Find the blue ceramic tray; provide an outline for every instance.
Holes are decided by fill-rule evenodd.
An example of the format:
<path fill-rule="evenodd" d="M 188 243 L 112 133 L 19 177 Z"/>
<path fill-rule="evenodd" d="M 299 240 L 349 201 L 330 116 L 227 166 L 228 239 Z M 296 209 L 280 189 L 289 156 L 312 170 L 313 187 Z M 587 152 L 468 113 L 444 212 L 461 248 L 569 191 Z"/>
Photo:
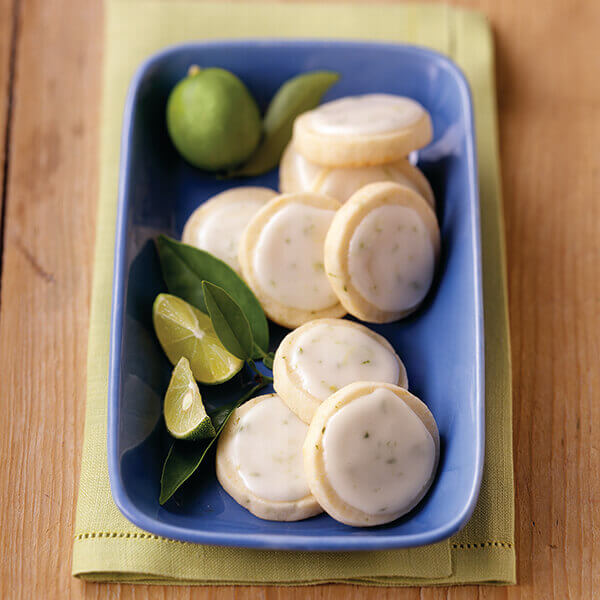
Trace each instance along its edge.
<path fill-rule="evenodd" d="M 478 200 L 472 109 L 468 85 L 455 64 L 435 52 L 411 46 L 326 41 L 265 41 L 261 40 L 189 44 L 170 48 L 150 58 L 136 71 L 126 104 L 122 140 L 113 299 L 108 407 L 108 461 L 113 498 L 124 515 L 140 528 L 159 535 L 197 543 L 259 548 L 315 550 L 370 550 L 416 546 L 436 542 L 458 531 L 470 519 L 478 494 L 484 457 L 483 330 Z M 250 180 L 220 181 L 189 166 L 177 155 L 168 138 L 164 118 L 166 100 L 171 89 L 192 64 L 227 68 L 241 77 L 263 108 L 284 80 L 307 70 L 330 69 L 341 72 L 342 78 L 324 99 L 365 93 L 380 92 L 410 96 L 425 106 L 433 117 L 434 141 L 419 154 L 419 164 L 434 188 L 442 234 L 440 273 L 425 305 L 413 316 L 403 321 L 373 328 L 387 337 L 405 362 L 412 392 L 424 400 L 436 418 L 442 439 L 440 470 L 429 494 L 408 516 L 388 525 L 367 529 L 347 527 L 324 515 L 293 523 L 261 521 L 232 500 L 217 483 L 212 459 L 162 508 L 158 502 L 161 468 L 170 442 L 160 412 L 171 369 L 152 331 L 151 312 L 154 296 L 165 290 L 152 240 L 159 232 L 179 237 L 188 215 L 205 199 L 233 185 L 261 185 L 277 188 L 277 171 Z M 239 384 L 231 383 L 201 390 L 209 406 L 232 400 Z M 285 330 L 271 325 L 273 344 L 283 337 Z"/>

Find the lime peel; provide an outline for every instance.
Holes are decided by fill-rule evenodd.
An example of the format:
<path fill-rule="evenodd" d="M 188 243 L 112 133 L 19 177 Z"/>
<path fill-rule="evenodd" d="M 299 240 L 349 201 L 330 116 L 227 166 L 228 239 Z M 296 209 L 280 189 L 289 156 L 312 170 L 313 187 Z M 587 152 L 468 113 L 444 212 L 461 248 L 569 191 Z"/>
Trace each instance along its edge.
<path fill-rule="evenodd" d="M 166 114 L 167 128 L 171 139 L 176 149 L 190 164 L 208 171 L 217 171 L 233 168 L 246 161 L 252 154 L 260 142 L 262 131 L 261 115 L 255 100 L 243 82 L 231 72 L 220 68 L 208 68 L 200 69 L 192 65 L 187 76 L 178 83 L 170 93 L 167 103 Z"/>
<path fill-rule="evenodd" d="M 188 360 L 182 357 L 174 368 L 165 397 L 164 410 L 165 423 L 170 434 L 177 439 L 197 440 L 215 437 L 216 433 L 214 426 L 203 405 L 200 392 L 191 370 Z"/>

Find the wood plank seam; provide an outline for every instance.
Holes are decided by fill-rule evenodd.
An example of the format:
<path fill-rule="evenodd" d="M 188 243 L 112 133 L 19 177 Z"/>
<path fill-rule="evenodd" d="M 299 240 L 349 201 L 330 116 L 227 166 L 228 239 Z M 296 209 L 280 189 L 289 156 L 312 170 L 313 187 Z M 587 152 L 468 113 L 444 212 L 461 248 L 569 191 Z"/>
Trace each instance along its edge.
<path fill-rule="evenodd" d="M 14 86 L 16 74 L 16 60 L 17 56 L 20 8 L 21 4 L 20 0 L 13 0 L 12 21 L 10 33 L 9 72 L 6 92 L 8 96 L 6 110 L 5 129 L 3 143 L 4 151 L 2 169 L 2 188 L 0 198 L 0 292 L 2 288 L 3 257 L 5 240 L 4 241 L 6 208 L 8 200 L 8 185 L 10 162 L 10 147 L 12 128 L 12 122 L 14 98 Z M 1 307 L 1 293 L 0 295 L 0 309 Z"/>

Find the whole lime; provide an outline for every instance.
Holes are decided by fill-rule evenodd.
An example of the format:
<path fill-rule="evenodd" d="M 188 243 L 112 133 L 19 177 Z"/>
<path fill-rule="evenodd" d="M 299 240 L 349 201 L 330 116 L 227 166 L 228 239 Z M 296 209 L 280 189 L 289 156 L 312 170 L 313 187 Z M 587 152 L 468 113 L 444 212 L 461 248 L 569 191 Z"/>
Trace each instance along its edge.
<path fill-rule="evenodd" d="M 261 134 L 261 117 L 256 102 L 242 81 L 229 71 L 219 68 L 200 69 L 192 66 L 187 76 L 176 85 L 169 96 L 166 113 L 168 131 L 173 143 L 181 155 L 194 166 L 211 171 L 219 171 L 239 165 L 248 159 L 260 142 Z"/>

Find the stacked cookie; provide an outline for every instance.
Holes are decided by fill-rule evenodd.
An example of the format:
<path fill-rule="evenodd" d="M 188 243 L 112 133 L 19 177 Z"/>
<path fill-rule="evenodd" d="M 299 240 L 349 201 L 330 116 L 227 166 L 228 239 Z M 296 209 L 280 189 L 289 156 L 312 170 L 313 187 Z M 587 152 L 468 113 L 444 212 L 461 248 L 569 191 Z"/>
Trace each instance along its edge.
<path fill-rule="evenodd" d="M 430 116 L 416 101 L 402 97 L 376 94 L 339 99 L 299 116 L 294 125 L 294 137 L 284 154 L 280 168 L 280 195 L 266 188 L 240 187 L 218 195 L 202 205 L 187 222 L 182 240 L 215 254 L 242 275 L 271 320 L 291 330 L 275 353 L 273 368 L 275 393 L 256 398 L 236 410 L 219 439 L 216 464 L 219 482 L 236 501 L 262 519 L 297 520 L 326 511 L 337 520 L 357 527 L 392 522 L 418 504 L 431 484 L 439 461 L 439 435 L 434 419 L 425 405 L 409 392 L 405 366 L 387 340 L 360 323 L 339 318 L 348 313 L 365 322 L 388 323 L 410 314 L 422 303 L 432 283 L 440 249 L 440 236 L 432 190 L 423 174 L 408 162 L 407 154 L 428 144 L 432 135 Z"/>
<path fill-rule="evenodd" d="M 309 191 L 333 196 L 344 204 L 333 219 L 324 244 L 324 266 L 331 285 L 340 303 L 347 312 L 364 321 L 382 323 L 396 320 L 413 312 L 424 299 L 431 285 L 439 253 L 440 238 L 432 189 L 423 174 L 407 160 L 409 153 L 429 143 L 432 136 L 431 120 L 424 108 L 412 99 L 382 94 L 371 94 L 332 101 L 302 115 L 294 123 L 294 138 L 284 154 L 280 170 L 280 188 L 285 194 Z"/>
<path fill-rule="evenodd" d="M 344 202 L 355 192 L 369 183 L 389 181 L 405 185 L 421 195 L 434 207 L 434 197 L 428 181 L 419 170 L 411 165 L 408 159 L 410 153 L 426 145 L 431 141 L 432 129 L 430 117 L 421 105 L 408 98 L 382 94 L 371 94 L 340 99 L 323 105 L 298 117 L 294 124 L 294 137 L 284 154 L 280 167 L 280 190 L 284 193 L 311 191 L 324 193 Z"/>
<path fill-rule="evenodd" d="M 432 136 L 429 114 L 416 102 L 407 98 L 378 94 L 339 99 L 298 116 L 294 125 L 294 137 L 284 155 L 280 169 L 281 196 L 266 188 L 244 187 L 227 191 L 206 202 L 190 218 L 184 231 L 183 241 L 207 250 L 227 262 L 240 273 L 254 292 L 271 320 L 289 329 L 316 318 L 339 317 L 349 313 L 366 322 L 383 323 L 399 319 L 413 312 L 423 301 L 432 283 L 439 253 L 440 239 L 432 190 L 423 174 L 407 160 L 408 154 L 428 143 Z"/>
<path fill-rule="evenodd" d="M 361 324 L 347 320 L 326 318 L 311 321 L 289 333 L 277 349 L 273 367 L 275 394 L 261 396 L 236 409 L 218 442 L 216 464 L 218 481 L 235 500 L 255 515 L 270 520 L 299 520 L 325 511 L 338 521 L 355 526 L 370 526 L 390 522 L 409 511 L 422 499 L 432 482 L 439 458 L 439 435 L 434 419 L 424 403 L 410 393 L 404 365 L 387 340 Z"/>

